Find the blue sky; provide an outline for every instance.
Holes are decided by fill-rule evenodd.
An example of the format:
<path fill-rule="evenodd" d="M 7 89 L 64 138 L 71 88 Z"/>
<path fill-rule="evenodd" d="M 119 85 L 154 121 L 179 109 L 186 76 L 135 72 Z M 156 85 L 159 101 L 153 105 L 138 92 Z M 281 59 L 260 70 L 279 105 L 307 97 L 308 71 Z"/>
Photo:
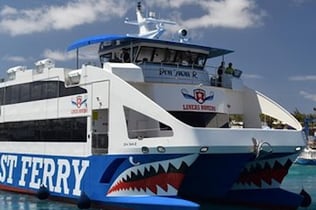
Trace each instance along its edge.
<path fill-rule="evenodd" d="M 242 77 L 246 85 L 263 93 L 276 101 L 292 113 L 296 109 L 304 113 L 313 113 L 313 107 L 316 107 L 316 70 L 315 66 L 316 56 L 316 28 L 315 24 L 316 16 L 316 0 L 281 0 L 275 1 L 235 0 L 148 0 L 143 2 L 145 11 L 154 10 L 158 16 L 176 21 L 179 25 L 170 27 L 171 31 L 175 32 L 180 28 L 188 28 L 191 42 L 222 48 L 234 50 L 233 54 L 226 56 L 225 61 L 233 63 L 235 67 L 243 71 Z M 54 60 L 57 66 L 75 68 L 74 54 L 66 52 L 67 46 L 74 41 L 85 37 L 102 34 L 116 34 L 137 33 L 137 28 L 123 23 L 126 16 L 131 20 L 135 20 L 135 8 L 137 1 L 125 0 L 34 0 L 30 1 L 12 0 L 0 0 L 0 76 L 5 77 L 7 68 L 22 65 L 32 69 L 36 61 L 48 57 Z M 216 59 L 208 64 L 215 66 L 219 64 L 220 60 Z M 172 37 L 170 33 L 166 37 Z"/>

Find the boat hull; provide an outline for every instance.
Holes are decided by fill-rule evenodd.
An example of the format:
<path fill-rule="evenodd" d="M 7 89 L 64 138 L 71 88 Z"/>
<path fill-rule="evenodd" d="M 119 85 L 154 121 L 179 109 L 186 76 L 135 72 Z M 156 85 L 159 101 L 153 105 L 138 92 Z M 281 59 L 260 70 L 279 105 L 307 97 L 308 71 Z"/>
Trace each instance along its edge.
<path fill-rule="evenodd" d="M 178 194 L 183 197 L 187 197 L 194 200 L 203 200 L 211 198 L 217 198 L 222 197 L 230 190 L 233 185 L 235 181 L 239 176 L 245 164 L 252 160 L 254 158 L 254 154 L 248 153 L 250 154 L 225 154 L 203 155 L 199 156 L 196 162 L 192 165 L 190 169 L 187 173 L 184 179 Z"/>
<path fill-rule="evenodd" d="M 280 188 L 282 182 L 297 157 L 297 153 L 281 153 L 277 154 L 272 154 L 255 160 L 248 163 L 233 186 L 232 190 L 230 190 L 222 200 L 223 202 L 243 204 L 264 208 L 275 209 L 296 209 L 304 203 L 309 195 L 305 196 L 297 193 L 290 192 Z"/>
<path fill-rule="evenodd" d="M 199 209 L 201 204 L 211 201 L 218 201 L 226 203 L 235 203 L 261 206 L 298 207 L 304 198 L 297 194 L 288 192 L 278 188 L 292 163 L 296 154 L 288 154 L 287 156 L 258 159 L 252 153 L 244 154 L 176 154 L 154 155 L 94 155 L 87 157 L 75 157 L 32 155 L 26 154 L 8 154 L 2 153 L 0 160 L 0 189 L 14 192 L 38 195 L 41 187 L 46 188 L 50 197 L 60 200 L 69 200 L 78 204 L 82 202 L 84 195 L 89 204 L 99 206 L 116 209 Z M 277 194 L 279 199 L 274 199 Z"/>
<path fill-rule="evenodd" d="M 87 157 L 74 157 L 21 154 L 10 154 L 2 153 L 0 159 L 0 189 L 21 193 L 34 194 L 38 195 L 42 187 L 47 189 L 50 197 L 62 200 L 69 200 L 81 203 L 83 193 L 91 204 L 110 207 L 130 209 L 184 209 L 199 209 L 200 204 L 185 198 L 191 195 L 197 200 L 213 197 L 223 197 L 231 188 L 243 167 L 253 156 L 253 154 L 188 154 L 144 155 L 94 155 Z M 230 167 L 224 167 L 230 163 Z"/>

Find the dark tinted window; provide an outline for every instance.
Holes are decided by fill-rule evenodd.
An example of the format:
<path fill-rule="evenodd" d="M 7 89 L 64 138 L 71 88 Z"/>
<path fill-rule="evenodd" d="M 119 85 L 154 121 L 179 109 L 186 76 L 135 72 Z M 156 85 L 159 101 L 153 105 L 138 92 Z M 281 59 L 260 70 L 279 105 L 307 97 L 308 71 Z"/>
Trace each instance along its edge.
<path fill-rule="evenodd" d="M 4 104 L 5 96 L 4 91 L 5 89 L 4 88 L 0 88 L 0 105 L 3 105 Z"/>
<path fill-rule="evenodd" d="M 26 102 L 30 101 L 41 100 L 60 97 L 68 96 L 87 93 L 86 89 L 77 86 L 75 87 L 65 87 L 64 82 L 56 81 L 37 81 L 35 82 L 22 84 L 11 86 L 4 88 L 0 88 L 0 104 L 9 104 Z"/>
<path fill-rule="evenodd" d="M 51 98 L 55 98 L 58 97 L 59 90 L 58 89 L 58 82 L 54 81 L 50 81 L 46 82 L 47 97 L 46 97 L 47 99 Z"/>
<path fill-rule="evenodd" d="M 80 117 L 78 118 L 74 118 L 54 119 L 44 120 L 26 121 L 16 122 L 0 123 L 0 141 L 30 141 L 67 142 L 86 142 L 87 128 L 87 117 Z"/>
<path fill-rule="evenodd" d="M 77 86 L 75 87 L 65 87 L 64 83 L 59 83 L 59 95 L 60 97 L 73 95 L 87 93 L 87 91 L 86 90 L 82 88 Z"/>
<path fill-rule="evenodd" d="M 18 86 L 11 86 L 6 88 L 5 101 L 7 103 L 17 103 L 19 98 L 19 90 Z"/>
<path fill-rule="evenodd" d="M 42 98 L 42 82 L 33 82 L 35 83 L 31 83 L 31 99 L 32 101 L 37 100 L 43 99 Z"/>
<path fill-rule="evenodd" d="M 30 101 L 31 96 L 30 93 L 30 84 L 28 83 L 19 85 L 20 87 L 20 100 L 18 101 L 22 102 L 25 102 Z"/>

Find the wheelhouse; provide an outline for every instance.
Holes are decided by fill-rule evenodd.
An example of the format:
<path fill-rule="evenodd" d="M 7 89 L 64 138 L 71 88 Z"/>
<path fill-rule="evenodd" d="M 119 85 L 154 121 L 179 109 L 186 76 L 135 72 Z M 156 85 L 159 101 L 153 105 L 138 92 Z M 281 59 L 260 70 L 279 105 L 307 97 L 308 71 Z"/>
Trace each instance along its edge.
<path fill-rule="evenodd" d="M 101 64 L 105 62 L 129 62 L 139 64 L 145 62 L 153 63 L 161 65 L 162 64 L 168 64 L 170 65 L 191 67 L 203 69 L 205 65 L 207 59 L 213 57 L 222 56 L 233 51 L 221 49 L 216 48 L 212 48 L 184 43 L 166 41 L 149 39 L 134 37 L 128 37 L 128 36 L 121 40 L 117 37 L 101 42 L 99 46 L 99 53 Z M 124 57 L 124 53 L 128 53 L 129 57 Z"/>
<path fill-rule="evenodd" d="M 175 83 L 180 84 L 197 84 L 210 85 L 210 72 L 207 72 L 206 64 L 208 59 L 223 56 L 233 51 L 229 50 L 196 45 L 185 42 L 170 41 L 118 35 L 107 35 L 103 36 L 91 37 L 87 39 L 81 40 L 71 45 L 68 49 L 69 51 L 77 48 L 77 54 L 79 54 L 79 49 L 85 46 L 95 44 L 99 44 L 98 53 L 102 69 L 106 62 L 117 63 L 134 63 L 142 69 L 142 74 L 144 78 L 144 82 Z"/>

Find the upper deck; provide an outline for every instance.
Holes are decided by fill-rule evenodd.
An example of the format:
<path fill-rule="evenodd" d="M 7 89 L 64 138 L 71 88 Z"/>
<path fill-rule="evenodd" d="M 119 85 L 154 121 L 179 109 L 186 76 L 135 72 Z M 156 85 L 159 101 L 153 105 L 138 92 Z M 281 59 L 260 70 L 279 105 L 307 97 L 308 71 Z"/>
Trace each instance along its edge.
<path fill-rule="evenodd" d="M 210 81 L 209 72 L 206 71 L 206 63 L 207 59 L 223 56 L 234 51 L 223 49 L 210 47 L 183 42 L 153 39 L 120 35 L 104 35 L 91 37 L 77 41 L 68 47 L 68 51 L 76 49 L 78 50 L 83 47 L 94 44 L 99 44 L 98 55 L 99 55 L 101 68 L 105 62 L 124 63 L 133 63 L 139 66 L 143 70 L 144 82 L 150 82 L 175 83 L 179 83 L 188 84 L 186 83 L 209 85 Z"/>

